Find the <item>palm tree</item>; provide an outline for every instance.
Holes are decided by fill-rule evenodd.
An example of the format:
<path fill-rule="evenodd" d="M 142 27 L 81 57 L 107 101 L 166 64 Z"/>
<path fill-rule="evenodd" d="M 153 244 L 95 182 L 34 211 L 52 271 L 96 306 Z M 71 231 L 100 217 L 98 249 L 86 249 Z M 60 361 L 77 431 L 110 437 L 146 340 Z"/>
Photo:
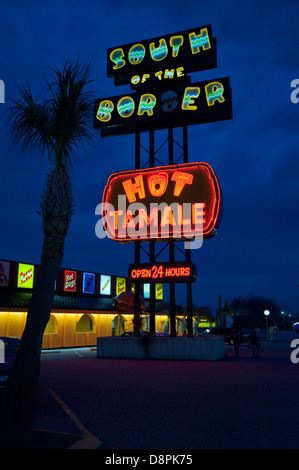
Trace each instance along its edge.
<path fill-rule="evenodd" d="M 46 188 L 41 196 L 40 213 L 43 225 L 44 237 L 38 284 L 33 292 L 27 316 L 27 320 L 13 368 L 9 375 L 3 407 L 4 413 L 0 434 L 7 440 L 12 440 L 30 437 L 33 430 L 35 405 L 40 368 L 40 356 L 44 331 L 49 320 L 53 302 L 55 282 L 63 259 L 65 239 L 73 212 L 73 198 L 69 172 L 72 162 L 77 156 L 76 150 L 81 144 L 91 141 L 93 135 L 92 120 L 92 98 L 90 93 L 84 90 L 89 81 L 90 67 L 82 65 L 79 61 L 72 63 L 67 60 L 60 68 L 52 68 L 46 80 L 45 90 L 48 94 L 46 99 L 34 99 L 29 84 L 18 89 L 19 95 L 9 110 L 8 121 L 11 136 L 14 142 L 22 144 L 26 151 L 37 150 L 48 155 L 50 160 L 50 172 L 48 176 Z"/>

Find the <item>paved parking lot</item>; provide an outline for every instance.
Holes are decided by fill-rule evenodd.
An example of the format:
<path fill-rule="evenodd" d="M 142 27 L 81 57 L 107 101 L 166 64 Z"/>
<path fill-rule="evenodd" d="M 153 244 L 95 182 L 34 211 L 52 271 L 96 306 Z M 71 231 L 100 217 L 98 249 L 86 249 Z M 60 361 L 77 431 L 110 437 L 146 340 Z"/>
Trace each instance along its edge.
<path fill-rule="evenodd" d="M 262 359 L 254 359 L 245 345 L 240 347 L 240 359 L 235 359 L 232 346 L 226 346 L 228 358 L 215 362 L 136 360 L 114 359 L 97 359 L 95 351 L 88 348 L 55 352 L 43 353 L 36 420 L 36 427 L 60 432 L 77 433 L 80 425 L 90 434 L 102 442 L 101 449 L 212 449 L 220 448 L 240 449 L 299 448 L 299 412 L 298 407 L 299 385 L 299 364 L 293 364 L 290 359 L 291 350 L 289 342 L 266 342 L 261 346 Z"/>

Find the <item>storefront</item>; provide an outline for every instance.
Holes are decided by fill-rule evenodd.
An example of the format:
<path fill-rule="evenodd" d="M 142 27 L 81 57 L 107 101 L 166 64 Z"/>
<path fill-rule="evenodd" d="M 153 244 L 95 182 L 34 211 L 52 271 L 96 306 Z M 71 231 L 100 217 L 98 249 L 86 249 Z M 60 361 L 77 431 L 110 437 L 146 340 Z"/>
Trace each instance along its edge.
<path fill-rule="evenodd" d="M 118 311 L 113 300 L 114 297 L 125 291 L 134 291 L 134 286 L 125 277 L 98 273 L 89 273 L 79 270 L 61 269 L 57 278 L 53 306 L 50 319 L 45 330 L 43 341 L 43 349 L 89 346 L 94 346 L 97 342 L 97 337 L 110 336 L 116 336 L 133 329 L 133 315 Z M 33 290 L 39 276 L 39 266 L 12 261 L 0 260 L 0 336 L 21 337 L 25 326 L 27 314 Z M 163 301 L 163 288 L 162 284 L 156 284 L 156 330 L 167 334 L 169 330 L 169 305 Z M 143 315 L 142 330 L 148 330 L 149 326 L 148 303 L 149 292 L 148 285 L 144 284 L 142 294 L 145 299 L 146 309 Z M 181 308 L 177 306 L 177 329 L 178 335 L 182 335 L 184 319 Z"/>

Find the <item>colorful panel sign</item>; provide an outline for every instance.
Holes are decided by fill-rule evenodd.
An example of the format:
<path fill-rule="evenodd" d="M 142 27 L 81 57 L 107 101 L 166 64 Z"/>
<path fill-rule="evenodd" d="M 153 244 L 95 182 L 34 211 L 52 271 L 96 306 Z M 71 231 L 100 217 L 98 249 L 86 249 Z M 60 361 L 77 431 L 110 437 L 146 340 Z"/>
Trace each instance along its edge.
<path fill-rule="evenodd" d="M 155 285 L 155 299 L 158 300 L 163 300 L 163 285 L 159 283 Z M 150 288 L 150 283 L 145 283 L 143 287 L 143 295 L 144 299 L 150 299 L 150 292 L 151 286 Z"/>
<path fill-rule="evenodd" d="M 17 286 L 21 288 L 33 288 L 34 274 L 34 265 L 19 263 L 18 272 L 18 277 Z"/>
<path fill-rule="evenodd" d="M 88 293 L 93 294 L 95 290 L 95 274 L 91 273 L 88 273 L 84 272 L 83 275 L 83 293 Z"/>
<path fill-rule="evenodd" d="M 162 302 L 163 298 L 163 284 L 156 284 L 155 287 L 155 296 L 156 300 L 161 300 Z"/>
<path fill-rule="evenodd" d="M 181 69 L 182 74 L 214 68 L 217 66 L 216 51 L 216 40 L 212 36 L 211 24 L 206 26 L 198 27 L 176 33 L 124 45 L 107 49 L 107 77 L 114 77 L 115 85 L 119 85 L 131 83 L 139 79 L 138 83 L 142 84 L 151 80 L 156 81 L 161 80 L 160 75 L 164 75 L 166 71 Z"/>
<path fill-rule="evenodd" d="M 209 238 L 215 235 L 220 222 L 221 197 L 219 183 L 211 166 L 206 163 L 192 163 L 186 164 L 151 168 L 115 173 L 109 177 L 103 196 L 103 223 L 109 238 L 123 242 L 128 241 L 172 238 L 184 240 L 194 237 L 200 237 Z"/>
<path fill-rule="evenodd" d="M 10 262 L 0 260 L 0 287 L 7 287 L 9 282 L 9 278 Z"/>
<path fill-rule="evenodd" d="M 116 277 L 116 295 L 120 295 L 119 294 L 126 291 L 126 279 L 121 277 Z"/>
<path fill-rule="evenodd" d="M 144 294 L 143 292 L 144 296 L 143 294 L 144 299 L 149 299 L 150 297 L 150 285 L 151 284 L 147 283 L 145 284 L 144 285 Z"/>
<path fill-rule="evenodd" d="M 101 275 L 100 280 L 100 294 L 103 295 L 111 295 L 111 276 L 105 275 Z"/>
<path fill-rule="evenodd" d="M 64 291 L 69 292 L 76 292 L 77 274 L 77 272 L 75 271 L 64 270 Z"/>
<path fill-rule="evenodd" d="M 133 94 L 118 96 L 95 100 L 94 119 L 94 129 L 101 129 L 101 136 L 118 135 L 147 131 L 153 129 L 157 130 L 172 127 L 178 127 L 232 119 L 232 105 L 230 79 L 226 77 L 213 80 L 194 83 L 187 86 L 167 82 L 167 86 L 152 89 L 147 93 L 139 91 Z"/>
<path fill-rule="evenodd" d="M 197 275 L 196 268 L 192 262 L 184 261 L 179 262 L 147 263 L 133 264 L 129 266 L 128 278 L 136 283 L 157 283 L 158 280 L 159 283 L 180 282 L 195 282 Z"/>

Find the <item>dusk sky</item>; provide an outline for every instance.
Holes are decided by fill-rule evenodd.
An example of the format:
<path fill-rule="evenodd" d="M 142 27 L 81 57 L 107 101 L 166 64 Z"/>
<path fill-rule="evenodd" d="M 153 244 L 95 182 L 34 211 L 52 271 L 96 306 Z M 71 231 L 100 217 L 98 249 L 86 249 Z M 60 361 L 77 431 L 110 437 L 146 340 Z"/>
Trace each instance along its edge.
<path fill-rule="evenodd" d="M 217 68 L 191 74 L 192 82 L 229 76 L 232 88 L 233 120 L 189 126 L 189 162 L 204 161 L 212 166 L 220 183 L 223 195 L 223 214 L 218 233 L 213 239 L 205 240 L 201 249 L 192 251 L 192 261 L 197 265 L 198 279 L 193 285 L 193 303 L 198 306 L 207 305 L 215 312 L 219 294 L 229 302 L 236 296 L 255 295 L 269 297 L 293 313 L 299 312 L 299 190 L 299 105 L 291 101 L 291 81 L 299 78 L 299 26 L 299 3 L 295 0 L 285 2 L 258 0 L 239 2 L 235 0 L 204 2 L 156 0 L 142 2 L 135 0 L 89 0 L 40 2 L 12 0 L 1 4 L 0 49 L 0 78 L 5 84 L 5 103 L 0 103 L 1 215 L 0 258 L 39 264 L 42 248 L 43 236 L 41 220 L 37 213 L 49 168 L 48 157 L 29 154 L 14 146 L 7 135 L 6 114 L 10 98 L 15 97 L 17 86 L 29 83 L 35 95 L 46 85 L 43 78 L 51 66 L 58 66 L 68 58 L 91 64 L 91 78 L 95 80 L 90 87 L 96 98 L 120 95 L 131 92 L 128 85 L 116 87 L 112 78 L 106 77 L 106 52 L 109 48 L 211 24 L 213 36 L 217 38 Z M 135 135 L 102 138 L 99 134 L 95 142 L 80 152 L 80 162 L 74 164 L 71 174 L 75 199 L 75 211 L 66 240 L 63 267 L 110 274 L 127 275 L 129 264 L 134 261 L 134 246 L 98 238 L 95 234 L 95 226 L 100 217 L 94 214 L 96 206 L 101 202 L 103 190 L 110 174 L 134 168 Z M 183 305 L 186 301 L 185 285 L 176 289 L 176 302 Z M 167 136 L 166 131 L 158 131 L 156 139 L 162 142 Z M 182 140 L 181 129 L 176 129 L 173 134 L 178 142 Z M 168 155 L 163 153 L 158 157 L 167 163 Z M 147 144 L 148 134 L 144 133 L 141 140 Z M 168 249 L 164 257 L 157 259 L 167 261 Z M 165 286 L 165 301 L 168 291 Z"/>

